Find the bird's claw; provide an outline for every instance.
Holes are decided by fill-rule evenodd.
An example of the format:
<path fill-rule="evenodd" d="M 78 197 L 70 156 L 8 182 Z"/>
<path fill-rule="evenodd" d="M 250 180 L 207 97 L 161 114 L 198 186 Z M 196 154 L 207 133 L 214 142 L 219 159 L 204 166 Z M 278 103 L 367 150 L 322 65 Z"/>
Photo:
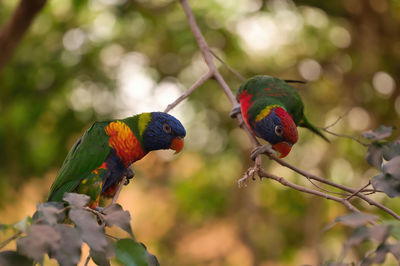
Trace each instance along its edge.
<path fill-rule="evenodd" d="M 105 208 L 97 206 L 93 208 L 95 209 L 94 210 L 100 213 L 101 213 L 105 210 L 103 209 Z"/>
<path fill-rule="evenodd" d="M 278 153 L 274 150 L 273 150 L 271 145 L 269 144 L 265 144 L 265 145 L 255 147 L 251 153 L 251 159 L 254 161 L 258 155 L 266 153 L 276 156 L 277 154 Z"/>
<path fill-rule="evenodd" d="M 132 169 L 131 168 L 127 168 L 125 171 L 123 176 L 127 177 L 126 178 L 124 184 L 124 185 L 128 185 L 129 184 L 129 180 L 133 178 L 135 175 Z"/>
<path fill-rule="evenodd" d="M 231 112 L 230 111 L 230 116 L 231 118 L 235 118 L 237 114 L 240 114 L 241 112 L 241 107 L 239 103 L 238 105 L 234 106 Z"/>

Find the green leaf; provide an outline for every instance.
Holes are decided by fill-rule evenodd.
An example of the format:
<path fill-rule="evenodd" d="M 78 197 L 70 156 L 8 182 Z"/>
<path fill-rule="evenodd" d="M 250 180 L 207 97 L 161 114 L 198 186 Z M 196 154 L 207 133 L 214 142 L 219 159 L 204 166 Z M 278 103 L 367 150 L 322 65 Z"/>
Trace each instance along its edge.
<path fill-rule="evenodd" d="M 375 141 L 383 139 L 389 137 L 392 133 L 393 127 L 391 126 L 387 126 L 381 125 L 374 131 L 370 130 L 361 134 L 366 138 Z"/>
<path fill-rule="evenodd" d="M 145 248 L 139 243 L 131 239 L 122 239 L 117 241 L 116 246 L 116 258 L 125 265 L 130 266 L 147 266 L 148 264 L 148 256 Z"/>
<path fill-rule="evenodd" d="M 63 200 L 69 203 L 70 205 L 78 207 L 82 207 L 86 206 L 89 202 L 90 201 L 90 197 L 89 196 L 84 194 L 70 193 L 64 193 Z"/>
<path fill-rule="evenodd" d="M 107 206 L 103 211 L 104 217 L 106 224 L 110 227 L 114 225 L 119 227 L 130 234 L 133 239 L 133 234 L 130 223 L 131 219 L 130 215 L 128 211 L 124 211 L 122 208 L 119 204 L 114 204 Z"/>
<path fill-rule="evenodd" d="M 396 197 L 400 196 L 400 156 L 397 156 L 390 160 L 390 161 L 383 165 L 382 169 L 383 173 L 372 178 L 371 183 L 375 189 L 384 191 L 389 197 Z"/>
<path fill-rule="evenodd" d="M 16 266 L 14 265 L 23 266 L 32 266 L 33 264 L 33 260 L 16 252 L 17 251 L 2 251 L 4 252 L 0 252 L 0 265 L 5 266 Z"/>

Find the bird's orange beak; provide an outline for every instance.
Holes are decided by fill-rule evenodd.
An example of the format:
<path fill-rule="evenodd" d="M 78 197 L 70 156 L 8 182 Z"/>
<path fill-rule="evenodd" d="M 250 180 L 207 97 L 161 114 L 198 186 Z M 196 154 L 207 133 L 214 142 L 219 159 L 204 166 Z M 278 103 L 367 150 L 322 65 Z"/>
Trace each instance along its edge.
<path fill-rule="evenodd" d="M 272 146 L 272 148 L 280 153 L 279 158 L 283 158 L 287 156 L 291 150 L 292 146 L 290 143 L 285 142 L 281 142 Z"/>
<path fill-rule="evenodd" d="M 184 141 L 183 137 L 175 137 L 172 142 L 170 146 L 170 149 L 175 150 L 175 154 L 179 153 L 182 149 L 184 145 Z"/>

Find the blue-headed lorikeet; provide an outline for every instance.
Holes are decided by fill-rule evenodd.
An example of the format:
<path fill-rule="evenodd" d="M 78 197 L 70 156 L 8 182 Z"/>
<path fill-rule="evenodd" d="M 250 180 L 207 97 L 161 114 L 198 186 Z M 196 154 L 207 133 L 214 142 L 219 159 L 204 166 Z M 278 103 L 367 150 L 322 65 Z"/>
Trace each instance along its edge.
<path fill-rule="evenodd" d="M 296 89 L 286 82 L 297 82 L 290 80 L 286 81 L 273 77 L 261 75 L 250 78 L 241 85 L 237 93 L 237 99 L 240 103 L 240 108 L 244 121 L 250 130 L 257 136 L 269 142 L 274 150 L 280 153 L 280 159 L 288 155 L 293 145 L 297 142 L 298 138 L 297 126 L 303 127 L 307 128 L 324 139 L 329 142 L 327 138 L 314 126 L 308 121 L 304 114 L 304 105 Z M 263 146 L 254 151 L 252 155 L 253 160 L 259 154 L 268 151 L 269 146 Z M 240 111 L 233 109 L 232 115 Z"/>
<path fill-rule="evenodd" d="M 174 117 L 166 113 L 158 112 L 144 113 L 131 117 L 120 120 L 115 120 L 100 122 L 95 122 L 74 145 L 69 152 L 61 168 L 52 185 L 48 196 L 47 201 L 61 201 L 65 192 L 75 192 L 89 195 L 91 199 L 89 206 L 93 208 L 97 207 L 99 202 L 100 196 L 112 197 L 115 193 L 118 185 L 125 175 L 128 179 L 133 177 L 133 171 L 129 168 L 132 163 L 142 158 L 150 151 L 162 149 L 173 149 L 177 153 L 183 148 L 186 131 L 180 122 Z"/>

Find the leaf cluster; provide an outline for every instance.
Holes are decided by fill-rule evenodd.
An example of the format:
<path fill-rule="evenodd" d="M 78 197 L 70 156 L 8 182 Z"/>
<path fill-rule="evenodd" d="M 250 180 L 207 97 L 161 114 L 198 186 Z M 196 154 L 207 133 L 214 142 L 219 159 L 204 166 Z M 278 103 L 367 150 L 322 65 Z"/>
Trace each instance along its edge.
<path fill-rule="evenodd" d="M 0 251 L 0 265 L 31 265 L 35 263 L 43 264 L 45 255 L 56 260 L 62 266 L 77 265 L 81 259 L 81 247 L 84 242 L 90 247 L 90 258 L 98 265 L 110 265 L 110 260 L 114 258 L 125 265 L 159 265 L 157 258 L 148 252 L 145 246 L 135 240 L 130 223 L 131 219 L 129 212 L 124 210 L 119 204 L 111 204 L 100 212 L 86 207 L 90 198 L 86 195 L 71 193 L 66 193 L 63 198 L 64 202 L 50 202 L 38 205 L 34 215 L 12 225 L 0 225 L 0 231 L 13 230 L 17 233 L 0 245 L 1 248 L 16 238 L 17 250 Z M 106 227 L 117 226 L 126 232 L 129 237 L 121 239 L 106 234 Z"/>

